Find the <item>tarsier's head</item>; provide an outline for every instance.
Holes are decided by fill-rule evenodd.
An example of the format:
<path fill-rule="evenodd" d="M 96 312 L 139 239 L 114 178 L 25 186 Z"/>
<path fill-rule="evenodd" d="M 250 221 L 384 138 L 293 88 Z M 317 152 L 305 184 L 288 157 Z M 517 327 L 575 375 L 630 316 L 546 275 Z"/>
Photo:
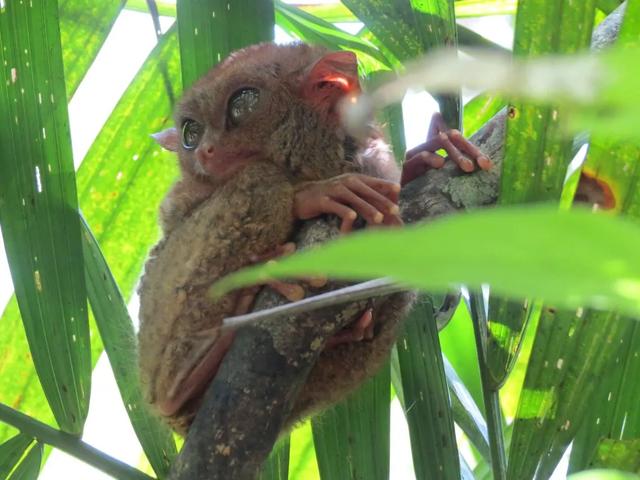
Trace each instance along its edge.
<path fill-rule="evenodd" d="M 292 162 L 282 150 L 293 149 L 305 134 L 302 130 L 313 132 L 320 127 L 340 129 L 336 106 L 344 96 L 359 93 L 356 56 L 349 52 L 329 52 L 323 48 L 299 44 L 280 45 L 262 44 L 238 50 L 209 72 L 190 88 L 179 103 L 175 115 L 176 127 L 154 135 L 162 146 L 178 153 L 183 174 L 192 175 L 215 183 L 223 182 L 249 162 L 267 158 L 286 163 Z"/>

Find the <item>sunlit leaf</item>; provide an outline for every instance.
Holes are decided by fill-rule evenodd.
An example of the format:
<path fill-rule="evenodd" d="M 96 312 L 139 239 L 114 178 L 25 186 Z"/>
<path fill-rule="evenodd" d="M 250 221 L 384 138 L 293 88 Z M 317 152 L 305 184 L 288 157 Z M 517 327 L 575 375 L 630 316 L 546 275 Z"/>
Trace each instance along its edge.
<path fill-rule="evenodd" d="M 259 480 L 287 480 L 289 475 L 290 436 L 288 435 L 279 440 L 274 447 L 271 453 L 262 468 L 262 470 L 259 476 Z"/>
<path fill-rule="evenodd" d="M 429 297 L 424 296 L 404 323 L 404 328 L 398 340 L 397 348 L 401 377 L 403 397 L 403 405 L 409 429 L 415 474 L 417 479 L 443 478 L 456 479 L 460 477 L 460 468 L 447 382 L 432 305 Z"/>
<path fill-rule="evenodd" d="M 38 442 L 32 447 L 10 476 L 8 480 L 36 480 L 38 477 L 42 460 L 43 452 L 43 444 Z"/>
<path fill-rule="evenodd" d="M 386 480 L 389 475 L 389 454 L 390 443 L 389 439 L 390 419 L 390 369 L 387 363 L 376 376 L 366 382 L 343 402 L 312 419 L 313 436 L 320 475 L 322 480 L 343 479 L 357 479 Z"/>
<path fill-rule="evenodd" d="M 158 66 L 165 63 L 168 67 L 174 91 L 179 91 L 180 74 L 176 34 L 169 32 L 160 45 L 151 54 L 111 115 L 86 156 L 77 174 L 79 202 L 84 215 L 97 238 L 113 275 L 125 297 L 129 297 L 137 279 L 150 246 L 158 236 L 157 208 L 164 194 L 175 177 L 177 168 L 174 157 L 161 151 L 149 134 L 161 130 L 171 117 L 172 105 L 167 92 L 164 78 Z M 0 367 L 1 395 L 6 403 L 43 421 L 52 422 L 51 415 L 44 401 L 34 372 L 25 360 L 26 348 L 16 304 L 11 301 L 2 317 L 3 333 L 0 337 L 0 353 L 3 357 Z"/>
<path fill-rule="evenodd" d="M 433 48 L 437 47 L 457 45 L 457 33 L 452 0 L 400 0 L 393 2 L 382 0 L 343 0 L 343 4 L 347 6 L 394 56 L 402 62 L 419 57 Z M 461 108 L 459 95 L 435 95 L 442 113 L 449 126 L 453 128 L 459 126 Z"/>
<path fill-rule="evenodd" d="M 614 470 L 607 470 L 598 469 L 592 470 L 573 474 L 566 478 L 569 480 L 639 480 L 640 476 L 631 473 Z"/>
<path fill-rule="evenodd" d="M 26 450 L 33 441 L 33 438 L 21 433 L 0 444 L 0 479 L 4 480 L 14 468 L 22 457 Z"/>
<path fill-rule="evenodd" d="M 276 1 L 276 22 L 289 33 L 307 43 L 324 46 L 332 50 L 344 49 L 353 51 L 358 54 L 359 63 L 363 66 L 365 72 L 385 68 L 390 68 L 390 62 L 375 46 L 368 42 L 337 28 L 333 25 L 302 10 L 286 4 L 280 1 Z"/>
<path fill-rule="evenodd" d="M 183 85 L 187 87 L 233 51 L 246 46 L 273 39 L 275 18 L 273 2 L 250 0 L 211 0 L 209 1 L 182 1 L 177 3 L 177 11 Z"/>
<path fill-rule="evenodd" d="M 220 281 L 214 287 L 214 293 L 261 281 L 270 276 L 313 275 L 326 274 L 338 278 L 360 279 L 387 276 L 410 286 L 435 291 L 445 291 L 452 285 L 463 283 L 476 288 L 488 282 L 497 294 L 515 297 L 535 296 L 556 304 L 571 308 L 587 305 L 599 308 L 614 308 L 632 315 L 640 313 L 640 253 L 636 247 L 640 241 L 640 227 L 618 218 L 584 211 L 558 212 L 555 207 L 530 205 L 526 207 L 506 207 L 464 214 L 394 231 L 371 231 L 355 234 L 309 251 L 300 253 L 274 263 L 243 270 Z M 474 237 L 474 249 L 468 248 L 468 238 Z"/>
<path fill-rule="evenodd" d="M 106 38 L 112 26 L 125 3 L 125 0 L 59 0 L 60 28 L 67 96 L 71 98 L 94 59 Z"/>
<path fill-rule="evenodd" d="M 508 111 L 505 144 L 505 154 L 502 169 L 499 203 L 504 204 L 559 200 L 567 166 L 571 158 L 571 138 L 566 135 L 562 127 L 563 112 L 556 107 L 541 107 L 530 103 L 519 102 L 510 104 Z M 594 15 L 594 0 L 566 4 L 539 0 L 520 4 L 517 17 L 513 52 L 515 56 L 537 56 L 550 53 L 571 53 L 584 49 L 589 45 Z M 513 366 L 529 311 L 522 303 L 509 302 L 499 298 L 491 298 L 488 305 L 489 337 L 487 356 L 487 365 L 494 388 L 502 384 Z"/>
<path fill-rule="evenodd" d="M 137 362 L 137 348 L 134 329 L 125 303 L 100 250 L 87 225 L 83 222 L 83 245 L 88 296 L 96 322 L 126 410 L 138 438 L 150 463 L 160 478 L 167 476 L 171 462 L 177 453 L 171 432 L 165 424 L 161 423 L 158 416 L 150 410 L 142 395 L 137 368 L 132 368 Z"/>
<path fill-rule="evenodd" d="M 50 79 L 63 79 L 63 70 L 58 21 L 57 5 L 53 2 L 30 5 L 25 2 L 10 2 L 0 13 L 0 63 L 2 70 L 0 85 L 0 118 L 10 119 L 0 131 L 0 170 L 9 174 L 0 176 L 0 218 L 6 250 L 23 322 L 36 370 L 50 406 L 61 429 L 78 435 L 82 430 L 88 407 L 91 369 L 88 321 L 77 209 L 78 202 L 68 123 L 66 96 L 63 82 Z M 43 35 L 28 35 L 34 31 L 47 32 Z"/>
<path fill-rule="evenodd" d="M 459 0 L 455 2 L 455 9 L 456 17 L 461 18 L 494 15 L 507 15 L 516 14 L 517 0 Z"/>

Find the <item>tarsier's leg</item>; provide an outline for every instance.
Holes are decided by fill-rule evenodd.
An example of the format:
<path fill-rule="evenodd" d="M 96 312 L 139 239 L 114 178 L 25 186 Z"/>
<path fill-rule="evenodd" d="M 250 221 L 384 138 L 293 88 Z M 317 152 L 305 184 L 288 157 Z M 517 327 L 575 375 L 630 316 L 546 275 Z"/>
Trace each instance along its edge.
<path fill-rule="evenodd" d="M 441 168 L 444 164 L 445 158 L 435 152 L 441 149 L 445 150 L 449 158 L 455 162 L 463 171 L 468 172 L 474 171 L 477 166 L 484 170 L 492 168 L 492 161 L 473 144 L 462 135 L 459 130 L 448 128 L 441 114 L 436 112 L 432 118 L 426 142 L 408 151 L 405 156 L 401 180 L 401 184 L 404 185 L 425 173 L 430 168 Z"/>

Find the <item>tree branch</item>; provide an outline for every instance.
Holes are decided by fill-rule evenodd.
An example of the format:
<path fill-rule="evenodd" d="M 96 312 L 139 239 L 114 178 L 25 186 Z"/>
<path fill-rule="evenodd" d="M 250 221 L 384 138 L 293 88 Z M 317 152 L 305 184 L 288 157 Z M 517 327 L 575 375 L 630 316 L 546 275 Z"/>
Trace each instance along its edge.
<path fill-rule="evenodd" d="M 214 380 L 207 390 L 201 407 L 193 423 L 183 449 L 173 466 L 171 478 L 184 480 L 194 478 L 252 480 L 272 448 L 289 415 L 297 394 L 315 363 L 325 341 L 352 321 L 371 302 L 360 295 L 365 287 L 353 286 L 347 300 L 323 297 L 322 310 L 308 311 L 312 299 L 301 305 L 276 310 L 240 329 Z M 400 202 L 403 219 L 409 223 L 454 212 L 458 210 L 494 204 L 497 198 L 503 151 L 505 122 L 507 113 L 505 108 L 470 139 L 496 164 L 491 171 L 462 174 L 451 161 L 441 169 L 431 171 L 403 188 Z M 313 220 L 305 223 L 295 240 L 301 249 L 337 237 L 336 225 L 324 220 Z M 594 34 L 593 46 L 599 49 L 615 40 L 622 17 L 624 4 L 600 25 Z M 265 288 L 258 298 L 254 311 L 282 306 L 285 302 L 275 293 Z M 379 294 L 389 294 L 388 288 L 398 288 L 376 280 L 373 287 L 384 289 Z M 332 291 L 346 285 L 332 282 L 321 293 Z"/>

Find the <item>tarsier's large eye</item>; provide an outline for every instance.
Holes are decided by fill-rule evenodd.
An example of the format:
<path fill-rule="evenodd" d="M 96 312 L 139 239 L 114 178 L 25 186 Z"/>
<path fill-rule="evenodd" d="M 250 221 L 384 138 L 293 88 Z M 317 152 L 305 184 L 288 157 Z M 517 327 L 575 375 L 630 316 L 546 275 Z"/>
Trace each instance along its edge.
<path fill-rule="evenodd" d="M 230 125 L 237 126 L 241 123 L 255 111 L 259 101 L 260 93 L 258 89 L 250 87 L 244 87 L 233 94 L 230 99 L 228 105 L 228 117 Z"/>
<path fill-rule="evenodd" d="M 184 148 L 188 150 L 194 150 L 198 145 L 203 132 L 202 125 L 194 120 L 190 119 L 185 119 L 182 126 L 182 143 Z"/>

